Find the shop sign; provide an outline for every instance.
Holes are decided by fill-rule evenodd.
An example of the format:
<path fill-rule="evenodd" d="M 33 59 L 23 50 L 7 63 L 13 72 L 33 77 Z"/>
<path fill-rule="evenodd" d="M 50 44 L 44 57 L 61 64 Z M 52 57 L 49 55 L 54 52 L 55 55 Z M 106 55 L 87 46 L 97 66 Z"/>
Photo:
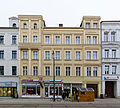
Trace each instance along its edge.
<path fill-rule="evenodd" d="M 53 80 L 44 80 L 44 83 L 53 83 Z M 55 80 L 55 83 L 63 83 L 63 80 Z"/>
<path fill-rule="evenodd" d="M 41 82 L 43 80 L 41 79 L 23 79 L 22 82 Z"/>
<path fill-rule="evenodd" d="M 115 80 L 119 79 L 119 76 L 108 76 L 103 78 L 106 80 Z"/>
<path fill-rule="evenodd" d="M 15 82 L 0 82 L 0 87 L 17 87 L 17 83 Z"/>

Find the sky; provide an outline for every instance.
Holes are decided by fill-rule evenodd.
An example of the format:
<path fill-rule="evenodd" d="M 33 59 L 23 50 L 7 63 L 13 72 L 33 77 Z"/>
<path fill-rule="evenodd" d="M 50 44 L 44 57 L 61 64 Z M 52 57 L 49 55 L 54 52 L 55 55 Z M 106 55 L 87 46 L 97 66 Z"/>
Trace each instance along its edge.
<path fill-rule="evenodd" d="M 9 22 L 8 18 L 13 16 L 22 15 L 42 15 L 44 20 L 45 20 L 46 26 L 51 27 L 56 27 L 61 23 L 66 27 L 79 27 L 83 16 L 101 16 L 101 20 L 120 20 L 120 0 L 1 0 L 0 5 L 0 27 L 9 26 Z"/>

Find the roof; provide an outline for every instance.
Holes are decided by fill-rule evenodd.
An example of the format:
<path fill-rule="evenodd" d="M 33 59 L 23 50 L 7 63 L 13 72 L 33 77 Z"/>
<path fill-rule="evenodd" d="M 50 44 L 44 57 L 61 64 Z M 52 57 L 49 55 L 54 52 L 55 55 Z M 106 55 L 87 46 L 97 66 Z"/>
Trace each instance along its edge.
<path fill-rule="evenodd" d="M 18 20 L 18 18 L 13 16 L 14 17 L 10 17 L 9 19 Z"/>
<path fill-rule="evenodd" d="M 14 28 L 15 27 L 0 27 L 0 29 L 20 29 L 18 27 Z"/>
<path fill-rule="evenodd" d="M 44 27 L 44 29 L 83 29 L 80 27 Z"/>
<path fill-rule="evenodd" d="M 101 21 L 101 23 L 106 22 L 120 22 L 120 20 L 108 20 L 104 21 Z"/>

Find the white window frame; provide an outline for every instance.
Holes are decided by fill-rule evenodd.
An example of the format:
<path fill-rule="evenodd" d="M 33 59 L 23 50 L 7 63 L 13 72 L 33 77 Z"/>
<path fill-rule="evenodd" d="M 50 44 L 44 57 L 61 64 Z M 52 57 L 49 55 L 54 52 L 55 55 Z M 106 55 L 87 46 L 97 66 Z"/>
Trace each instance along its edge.
<path fill-rule="evenodd" d="M 33 43 L 37 43 L 38 41 L 38 36 L 33 36 Z"/>
<path fill-rule="evenodd" d="M 50 36 L 45 36 L 45 44 L 50 44 Z"/>
<path fill-rule="evenodd" d="M 28 59 L 27 55 L 27 51 L 23 51 L 23 59 Z"/>
<path fill-rule="evenodd" d="M 56 68 L 56 76 L 60 76 L 60 67 L 58 65 Z"/>
<path fill-rule="evenodd" d="M 66 44 L 70 44 L 70 36 L 66 36 Z"/>
<path fill-rule="evenodd" d="M 81 67 L 76 67 L 76 76 L 82 76 L 80 75 L 81 73 Z"/>
<path fill-rule="evenodd" d="M 71 58 L 71 56 L 70 51 L 66 51 L 65 58 L 66 60 L 70 60 Z"/>
<path fill-rule="evenodd" d="M 76 51 L 76 60 L 80 60 L 80 51 Z"/>
<path fill-rule="evenodd" d="M 50 51 L 45 51 L 45 58 L 46 60 L 50 60 Z"/>
<path fill-rule="evenodd" d="M 56 60 L 60 60 L 60 51 L 56 51 L 55 55 L 56 53 Z"/>
<path fill-rule="evenodd" d="M 33 59 L 38 59 L 38 51 L 33 51 Z"/>
<path fill-rule="evenodd" d="M 87 51 L 87 58 L 85 59 L 90 60 L 91 60 L 91 51 Z"/>
<path fill-rule="evenodd" d="M 97 36 L 93 36 L 93 44 L 97 44 Z"/>
<path fill-rule="evenodd" d="M 91 44 L 91 36 L 87 36 L 87 44 Z"/>
<path fill-rule="evenodd" d="M 55 44 L 60 44 L 60 36 L 55 36 Z"/>
<path fill-rule="evenodd" d="M 93 60 L 97 60 L 97 51 L 93 51 Z"/>
<path fill-rule="evenodd" d="M 50 68 L 51 67 L 47 66 L 45 68 L 45 76 L 50 76 Z"/>
<path fill-rule="evenodd" d="M 98 67 L 93 67 L 93 76 L 96 77 L 97 77 L 98 69 Z"/>
<path fill-rule="evenodd" d="M 23 43 L 27 43 L 27 36 L 24 35 L 23 38 Z"/>
<path fill-rule="evenodd" d="M 70 67 L 66 67 L 66 76 L 70 76 Z"/>
<path fill-rule="evenodd" d="M 76 36 L 76 44 L 80 44 L 80 36 Z"/>
<path fill-rule="evenodd" d="M 33 76 L 38 76 L 38 67 L 37 66 L 33 66 Z"/>
<path fill-rule="evenodd" d="M 88 77 L 91 76 L 91 67 L 87 67 L 87 75 Z"/>

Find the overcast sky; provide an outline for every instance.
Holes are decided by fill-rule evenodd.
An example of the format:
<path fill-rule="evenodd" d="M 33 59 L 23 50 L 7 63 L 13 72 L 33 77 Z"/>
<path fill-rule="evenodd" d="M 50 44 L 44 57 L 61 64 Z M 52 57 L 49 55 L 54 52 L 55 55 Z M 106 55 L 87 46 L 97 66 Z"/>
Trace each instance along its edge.
<path fill-rule="evenodd" d="M 35 15 L 35 14 L 40 15 L 42 15 L 46 23 L 46 26 L 58 26 L 59 23 L 63 23 L 64 26 L 70 26 L 77 27 L 80 25 L 82 18 L 82 16 L 90 15 L 95 16 L 101 16 L 101 20 L 120 20 L 120 0 L 1 0 L 0 5 L 0 26 L 8 26 L 9 24 L 8 18 L 12 16 L 16 16 L 20 14 Z"/>

